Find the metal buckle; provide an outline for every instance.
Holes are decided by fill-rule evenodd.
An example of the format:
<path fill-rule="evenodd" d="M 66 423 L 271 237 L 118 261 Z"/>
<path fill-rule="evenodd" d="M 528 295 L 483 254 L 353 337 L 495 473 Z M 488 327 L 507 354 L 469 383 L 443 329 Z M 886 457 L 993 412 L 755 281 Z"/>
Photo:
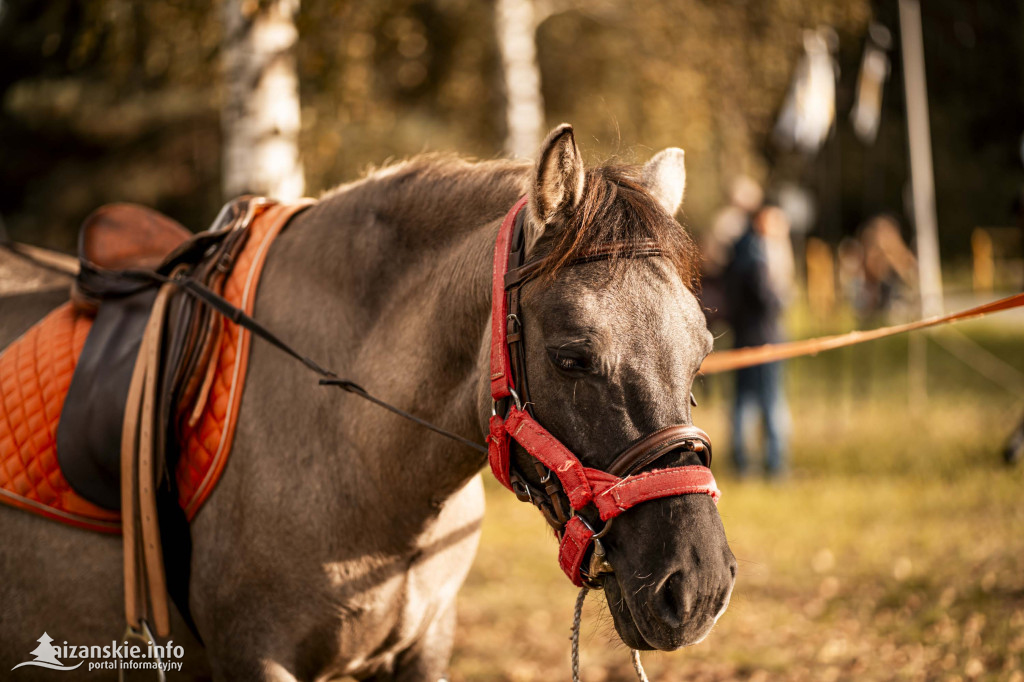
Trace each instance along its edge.
<path fill-rule="evenodd" d="M 607 560 L 607 555 L 602 542 L 599 539 L 593 538 L 594 548 L 588 568 L 588 580 L 595 581 L 599 575 L 614 574 L 614 569 Z"/>
<path fill-rule="evenodd" d="M 710 468 L 711 462 L 711 454 L 712 452 L 710 443 L 699 437 L 695 437 L 686 441 L 686 448 L 690 451 L 696 453 L 700 458 L 703 465 Z"/>
<path fill-rule="evenodd" d="M 514 494 L 515 494 L 519 501 L 533 503 L 533 499 L 528 485 L 517 477 L 517 478 L 511 481 L 511 486 Z"/>
<path fill-rule="evenodd" d="M 605 536 L 610 528 L 615 518 L 612 518 L 607 520 L 600 531 L 595 531 L 594 527 L 586 520 L 586 518 L 574 511 L 573 516 L 578 516 L 583 524 L 593 533 L 592 538 L 593 540 L 597 540 Z"/>
<path fill-rule="evenodd" d="M 591 538 L 593 548 L 589 564 L 585 573 L 581 572 L 581 577 L 586 585 L 592 589 L 602 589 L 602 584 L 596 580 L 599 576 L 614 573 L 614 569 L 607 559 L 607 554 L 601 539 L 608 531 L 615 519 L 609 519 L 599 532 L 594 532 L 594 528 L 582 515 L 574 514 L 579 517 L 581 522 L 594 533 Z"/>
<path fill-rule="evenodd" d="M 510 387 L 509 390 L 510 395 L 516 407 L 521 411 L 523 408 L 520 398 L 515 390 Z M 492 398 L 491 415 L 496 417 L 498 413 L 497 406 L 498 408 L 498 400 Z"/>
<path fill-rule="evenodd" d="M 147 646 L 156 644 L 156 639 L 153 635 L 145 619 L 140 619 L 140 629 L 134 628 L 130 623 L 126 624 L 126 629 L 121 639 L 127 641 L 136 640 Z M 155 656 L 157 677 L 160 682 L 166 682 L 166 676 L 163 661 L 159 656 Z M 125 671 L 122 665 L 118 667 L 118 676 L 119 682 L 124 682 L 124 675 Z"/>

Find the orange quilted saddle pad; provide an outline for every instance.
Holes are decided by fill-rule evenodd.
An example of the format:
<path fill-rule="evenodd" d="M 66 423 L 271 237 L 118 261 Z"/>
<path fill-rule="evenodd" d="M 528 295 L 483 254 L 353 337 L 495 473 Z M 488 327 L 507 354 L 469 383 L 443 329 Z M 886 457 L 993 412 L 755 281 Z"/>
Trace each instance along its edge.
<path fill-rule="evenodd" d="M 80 354 L 93 319 L 78 313 L 67 303 L 49 314 L 0 354 L 0 501 L 65 523 L 101 532 L 120 533 L 120 513 L 103 509 L 76 494 L 59 469 L 56 448 L 56 435 L 62 407 Z M 199 418 L 179 436 L 183 447 L 176 472 L 180 503 L 190 521 L 212 491 L 227 462 L 231 448 L 247 369 L 250 333 L 222 317 L 223 330 L 213 360 L 215 373 Z M 223 296 L 248 314 L 252 314 L 259 277 L 271 242 L 292 216 L 311 202 L 288 205 L 270 204 L 252 223 L 248 240 L 224 286 Z"/>

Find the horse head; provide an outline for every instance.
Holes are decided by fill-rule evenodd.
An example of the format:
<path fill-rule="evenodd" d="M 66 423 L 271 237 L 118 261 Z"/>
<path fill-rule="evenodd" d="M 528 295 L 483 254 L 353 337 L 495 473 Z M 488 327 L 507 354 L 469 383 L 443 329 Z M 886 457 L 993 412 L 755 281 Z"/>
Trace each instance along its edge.
<path fill-rule="evenodd" d="M 690 237 L 674 217 L 681 203 L 685 184 L 684 157 L 681 149 L 665 149 L 642 167 L 608 166 L 585 168 L 570 125 L 557 127 L 545 141 L 532 180 L 523 231 L 528 262 L 541 263 L 540 273 L 523 287 L 521 305 L 526 375 L 530 378 L 529 402 L 537 421 L 575 453 L 585 467 L 606 471 L 618 453 L 645 436 L 669 425 L 691 425 L 691 385 L 713 341 L 696 294 L 697 252 Z M 618 634 L 631 648 L 671 650 L 703 640 L 727 606 L 735 579 L 736 561 L 729 547 L 714 499 L 708 495 L 690 494 L 644 501 L 617 517 L 602 540 L 610 569 L 591 580 L 605 589 Z M 656 243 L 656 257 L 587 259 L 579 257 L 612 244 L 621 249 Z M 700 452 L 680 447 L 645 465 L 641 471 L 701 464 Z M 543 489 L 541 475 L 527 452 L 515 445 L 512 464 L 533 488 Z M 603 526 L 592 507 L 578 512 L 594 529 Z"/>

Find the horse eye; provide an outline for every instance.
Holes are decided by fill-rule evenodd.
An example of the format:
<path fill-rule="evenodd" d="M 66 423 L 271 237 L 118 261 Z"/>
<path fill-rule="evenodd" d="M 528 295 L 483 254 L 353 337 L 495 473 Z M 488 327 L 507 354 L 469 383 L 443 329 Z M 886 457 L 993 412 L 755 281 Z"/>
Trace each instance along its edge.
<path fill-rule="evenodd" d="M 578 358 L 564 357 L 558 357 L 557 362 L 559 367 L 564 370 L 572 370 L 581 368 L 581 364 Z"/>
<path fill-rule="evenodd" d="M 580 372 L 588 370 L 590 366 L 588 359 L 584 356 L 573 353 L 569 353 L 563 350 L 553 349 L 549 351 L 551 360 L 555 367 L 564 372 Z"/>

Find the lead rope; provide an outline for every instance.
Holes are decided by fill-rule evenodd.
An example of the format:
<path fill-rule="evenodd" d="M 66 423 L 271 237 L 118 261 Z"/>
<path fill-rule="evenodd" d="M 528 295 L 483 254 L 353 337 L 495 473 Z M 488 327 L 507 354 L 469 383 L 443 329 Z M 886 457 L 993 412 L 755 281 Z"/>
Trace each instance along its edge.
<path fill-rule="evenodd" d="M 585 586 L 580 589 L 575 604 L 571 641 L 571 658 L 572 682 L 580 682 L 579 667 L 579 642 L 583 605 L 589 589 Z M 631 661 L 639 682 L 650 682 L 640 659 L 640 651 L 631 648 Z"/>
<path fill-rule="evenodd" d="M 580 682 L 579 669 L 579 641 L 582 610 L 585 598 L 589 590 L 586 586 L 582 586 L 576 599 L 573 622 L 571 640 L 571 656 L 572 682 Z"/>
<path fill-rule="evenodd" d="M 638 678 L 639 682 L 650 682 L 643 667 L 640 658 L 640 652 L 635 649 L 631 649 L 631 662 Z"/>

